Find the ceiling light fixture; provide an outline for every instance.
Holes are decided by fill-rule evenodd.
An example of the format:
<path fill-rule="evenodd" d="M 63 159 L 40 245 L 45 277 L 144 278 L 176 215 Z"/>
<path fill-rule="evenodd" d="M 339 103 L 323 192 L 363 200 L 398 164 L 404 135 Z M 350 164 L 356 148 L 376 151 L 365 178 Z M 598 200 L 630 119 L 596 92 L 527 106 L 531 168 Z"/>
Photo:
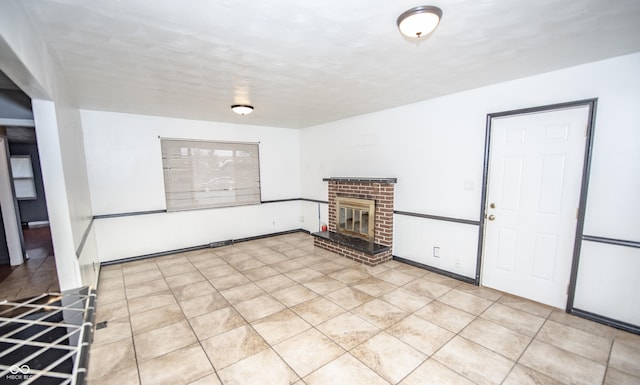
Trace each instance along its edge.
<path fill-rule="evenodd" d="M 433 31 L 438 25 L 442 16 L 442 11 L 440 8 L 433 6 L 417 6 L 406 11 L 399 16 L 397 20 L 397 26 L 402 34 L 410 38 L 419 38 L 427 35 Z"/>
<path fill-rule="evenodd" d="M 236 114 L 242 115 L 246 115 L 250 114 L 253 110 L 253 106 L 249 105 L 232 105 L 231 108 Z"/>

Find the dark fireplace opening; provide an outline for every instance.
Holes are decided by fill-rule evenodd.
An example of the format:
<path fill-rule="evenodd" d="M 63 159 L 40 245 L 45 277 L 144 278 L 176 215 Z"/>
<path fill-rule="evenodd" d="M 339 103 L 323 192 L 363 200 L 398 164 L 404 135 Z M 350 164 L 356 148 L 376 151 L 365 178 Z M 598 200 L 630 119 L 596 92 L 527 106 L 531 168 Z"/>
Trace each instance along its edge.
<path fill-rule="evenodd" d="M 337 197 L 336 202 L 337 220 L 336 232 L 349 236 L 356 237 L 372 242 L 374 241 L 375 217 L 375 201 L 371 200 L 353 198 Z"/>

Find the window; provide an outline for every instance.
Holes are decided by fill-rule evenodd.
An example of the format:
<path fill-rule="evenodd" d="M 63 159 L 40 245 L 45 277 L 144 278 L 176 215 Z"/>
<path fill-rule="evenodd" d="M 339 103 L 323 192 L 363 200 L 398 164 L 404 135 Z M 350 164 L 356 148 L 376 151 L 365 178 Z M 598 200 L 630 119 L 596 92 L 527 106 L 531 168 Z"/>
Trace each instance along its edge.
<path fill-rule="evenodd" d="M 13 181 L 16 197 L 19 200 L 30 200 L 37 199 L 33 170 L 30 155 L 21 155 L 19 156 L 11 156 L 10 159 Z"/>
<path fill-rule="evenodd" d="M 162 156 L 167 210 L 174 211 L 255 204 L 260 204 L 260 180 L 258 143 L 214 142 L 166 139 L 161 139 Z"/>

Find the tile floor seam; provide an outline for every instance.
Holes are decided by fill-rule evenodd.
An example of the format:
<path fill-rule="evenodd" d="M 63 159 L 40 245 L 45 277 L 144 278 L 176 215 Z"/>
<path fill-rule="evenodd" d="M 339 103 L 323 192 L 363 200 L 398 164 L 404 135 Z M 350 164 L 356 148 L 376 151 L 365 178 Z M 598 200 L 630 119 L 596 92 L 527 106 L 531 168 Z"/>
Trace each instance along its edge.
<path fill-rule="evenodd" d="M 138 359 L 135 342 L 133 329 L 131 320 L 131 316 L 130 312 L 128 308 L 128 299 L 126 299 L 126 289 L 125 292 L 125 300 L 127 303 L 127 310 L 129 314 L 128 316 L 129 320 L 129 326 L 131 334 L 131 339 L 133 350 L 133 354 L 136 366 L 136 370 L 139 384 L 143 385 L 142 380 L 142 379 L 139 367 Z M 108 328 L 108 323 L 107 326 Z"/>
<path fill-rule="evenodd" d="M 459 375 L 475 384 L 479 384 L 477 382 L 462 373 L 458 372 L 456 369 L 449 367 L 446 363 L 442 362 L 435 357 L 436 354 L 451 342 L 454 338 L 459 337 L 464 339 L 472 343 L 475 343 L 459 335 L 467 327 L 466 326 L 457 333 L 453 333 L 453 335 L 448 339 L 446 343 L 444 343 L 430 355 L 430 358 L 458 374 Z M 466 325 L 467 326 L 480 317 L 478 315 Z"/>
<path fill-rule="evenodd" d="M 609 360 L 613 349 L 613 346 L 615 342 L 615 338 L 612 338 L 608 356 L 605 365 L 590 358 L 556 345 L 552 343 L 547 342 L 540 340 L 537 341 L 548 344 L 555 347 L 568 353 L 574 354 L 587 360 L 594 362 L 594 363 L 608 367 Z M 589 334 L 594 335 L 593 333 L 589 333 L 573 327 L 568 325 L 561 324 L 553 320 L 550 320 L 548 316 L 544 322 L 536 333 L 532 341 L 536 339 L 541 330 L 543 329 L 547 322 L 552 322 L 557 323 L 565 327 Z"/>
<path fill-rule="evenodd" d="M 506 380 L 513 371 L 517 365 L 522 365 L 535 372 L 547 376 L 545 373 L 541 373 L 537 370 L 526 365 L 520 362 L 520 361 L 533 342 L 534 342 L 537 336 L 544 326 L 544 325 L 548 320 L 552 313 L 551 311 L 545 319 L 536 332 L 534 336 L 532 336 L 526 346 L 522 351 L 516 360 L 513 366 L 510 370 L 505 377 L 502 382 L 506 381 Z M 515 309 L 510 306 L 510 308 Z M 515 310 L 520 310 L 519 308 Z M 501 304 L 507 306 L 507 305 Z M 496 302 L 497 304 L 497 299 Z"/>
<path fill-rule="evenodd" d="M 611 357 L 613 350 L 614 345 L 616 341 L 616 337 L 615 337 L 611 339 L 611 343 L 605 366 L 605 369 L 603 377 L 602 384 L 603 385 L 606 383 L 607 375 L 609 371 L 609 365 L 611 358 Z"/>
<path fill-rule="evenodd" d="M 427 361 L 432 357 L 422 352 L 420 352 L 426 356 L 426 358 L 420 362 L 417 366 L 398 381 L 394 384 L 399 384 L 407 377 L 416 370 Z M 379 333 L 369 338 L 353 348 L 349 352 L 349 353 L 357 347 L 363 344 L 377 336 L 381 334 L 386 332 L 386 329 L 379 332 Z M 370 369 L 375 372 L 375 369 L 372 368 L 356 356 L 351 354 L 356 359 L 360 361 L 364 365 Z M 405 342 L 396 337 L 389 333 L 386 333 L 397 339 L 408 346 L 413 347 Z M 378 373 L 380 376 L 386 380 L 387 379 L 383 377 Z"/>
<path fill-rule="evenodd" d="M 532 344 L 533 344 L 537 337 L 540 332 L 553 313 L 553 310 L 547 316 L 536 332 L 520 355 L 516 361 L 516 365 L 521 365 L 536 373 L 549 377 L 552 377 L 546 373 L 542 373 L 536 369 L 529 366 L 524 363 L 520 363 L 520 361 L 524 355 L 528 350 Z M 548 344 L 569 353 L 572 353 L 554 345 Z M 553 378 L 555 381 L 562 382 L 559 379 Z M 546 343 L 546 342 L 538 340 L 538 342 Z M 513 368 L 510 370 L 513 371 Z M 604 383 L 604 376 L 603 381 Z M 509 305 L 504 305 L 507 306 Z M 520 309 L 515 309 L 518 310 Z"/>
<path fill-rule="evenodd" d="M 357 305 L 349 309 L 338 303 L 337 298 L 326 297 L 337 291 L 347 288 L 355 290 L 358 283 L 372 278 L 381 279 L 376 276 L 383 273 L 379 271 L 377 273 L 364 269 L 360 265 L 348 264 L 344 263 L 338 270 L 331 270 L 329 274 L 348 269 L 353 269 L 366 274 L 366 277 L 356 282 L 345 283 L 344 287 L 331 290 L 322 294 L 312 291 L 315 297 L 289 307 L 281 300 L 272 295 L 273 291 L 269 292 L 261 286 L 256 284 L 256 282 L 267 278 L 259 278 L 257 274 L 254 279 L 249 278 L 244 272 L 239 270 L 234 266 L 230 265 L 236 273 L 240 275 L 259 288 L 261 293 L 258 297 L 268 295 L 284 308 L 276 312 L 259 318 L 249 323 L 248 319 L 238 311 L 238 305 L 251 299 L 232 304 L 226 297 L 222 296 L 229 308 L 237 312 L 245 324 L 267 344 L 268 349 L 275 353 L 277 357 L 285 363 L 287 368 L 293 371 L 299 379 L 300 384 L 306 383 L 283 357 L 274 349 L 274 345 L 285 341 L 295 337 L 309 330 L 314 330 L 319 333 L 333 343 L 339 346 L 344 353 L 339 356 L 341 357 L 347 354 L 379 377 L 386 379 L 379 373 L 353 354 L 354 350 L 365 344 L 373 338 L 385 332 L 405 344 L 412 347 L 413 346 L 390 333 L 389 330 L 412 315 L 427 322 L 432 323 L 429 319 L 420 316 L 416 314 L 428 306 L 436 301 L 441 305 L 450 307 L 452 306 L 437 300 L 457 289 L 462 293 L 471 295 L 481 299 L 491 302 L 484 310 L 476 315 L 460 308 L 452 307 L 453 309 L 472 316 L 468 322 L 461 329 L 454 333 L 449 330 L 447 331 L 452 335 L 445 341 L 430 355 L 422 352 L 425 356 L 421 363 L 406 374 L 399 382 L 403 381 L 423 365 L 430 360 L 437 362 L 445 368 L 467 379 L 467 377 L 433 357 L 458 336 L 462 339 L 498 355 L 503 358 L 508 360 L 513 363 L 501 382 L 502 383 L 508 379 L 518 365 L 521 365 L 531 371 L 546 376 L 548 376 L 519 362 L 535 340 L 542 344 L 544 342 L 538 338 L 542 329 L 548 322 L 553 313 L 553 309 L 543 317 L 539 317 L 540 312 L 536 312 L 536 307 L 532 306 L 524 310 L 519 307 L 528 306 L 526 303 L 522 304 L 515 302 L 509 303 L 508 301 L 498 302 L 506 296 L 503 294 L 494 299 L 479 295 L 470 290 L 466 291 L 466 286 L 462 283 L 452 286 L 452 283 L 426 274 L 419 276 L 401 286 L 396 285 L 392 282 L 381 280 L 384 282 L 394 286 L 394 289 L 381 292 L 376 296 L 367 294 L 369 296 L 368 300 Z M 429 301 L 416 309 L 406 310 L 403 308 L 398 308 L 403 312 L 403 316 L 383 328 L 376 327 L 376 333 L 361 341 L 357 345 L 353 346 L 348 350 L 340 345 L 329 336 L 320 330 L 319 326 L 333 319 L 345 314 L 355 317 L 365 322 L 370 323 L 353 311 L 376 299 L 383 302 L 397 307 L 390 299 L 383 297 L 387 294 L 402 287 L 403 288 L 422 297 L 423 295 L 405 287 L 419 279 L 439 285 L 446 286 L 448 290 L 434 298 L 429 297 Z M 542 323 L 531 337 L 526 345 L 517 357 L 513 360 L 492 349 L 468 339 L 460 335 L 479 319 L 501 327 L 505 326 L 491 319 L 487 319 L 480 317 L 497 303 L 514 310 L 523 312 L 544 319 Z M 311 326 L 309 328 L 294 335 L 289 336 L 285 339 L 276 343 L 272 344 L 266 341 L 254 326 L 254 324 L 280 311 L 289 311 Z M 281 275 L 287 277 L 286 273 L 300 269 L 311 269 L 321 274 L 311 281 L 325 277 L 331 277 L 323 272 L 313 269 L 313 258 L 321 258 L 322 260 L 316 263 L 334 262 L 334 260 L 327 257 L 324 253 L 318 257 L 314 257 L 314 252 L 305 251 L 292 253 L 300 256 L 283 260 L 275 259 L 282 262 L 267 263 L 262 261 L 244 250 L 234 252 L 231 250 L 232 244 L 224 256 L 224 261 L 233 261 L 231 256 L 235 255 L 244 254 L 263 263 L 263 266 L 271 267 L 276 264 L 286 261 L 296 262 L 300 265 L 292 270 L 280 271 L 276 269 L 278 273 L 273 275 L 269 275 L 269 277 Z M 341 313 L 316 324 L 312 324 L 293 308 L 318 299 L 320 298 L 326 300 L 341 309 Z M 182 314 L 189 324 L 189 328 L 196 338 L 201 349 L 204 350 L 201 339 L 195 334 L 195 330 L 187 318 L 183 308 L 177 300 L 176 293 L 170 286 L 169 291 L 180 307 Z M 607 375 L 616 338 L 615 337 L 610 340 L 609 350 L 606 362 L 604 365 L 605 369 L 602 382 L 606 382 Z M 596 363 L 597 362 L 583 356 L 564 349 L 554 345 L 554 343 L 549 345 L 560 350 Z M 138 367 L 138 360 L 135 351 L 135 340 L 134 343 L 134 353 L 135 363 L 138 370 L 138 375 L 139 381 L 142 381 L 141 374 Z M 335 359 L 304 375 L 306 377 L 332 363 Z M 167 284 L 167 278 L 159 265 L 155 264 L 160 272 L 166 286 Z M 208 355 L 207 359 L 215 372 L 219 380 L 222 381 L 216 369 Z M 579 329 L 569 325 L 561 324 L 562 325 L 589 334 L 598 335 L 585 330 Z M 304 285 L 309 281 L 302 282 L 294 280 L 295 284 L 310 289 Z M 220 296 L 220 292 L 210 280 L 206 280 L 214 289 Z M 127 294 L 125 284 L 124 293 L 124 297 L 128 304 L 130 300 Z M 264 248 L 271 249 L 262 244 L 257 244 L 254 249 Z M 400 267 L 404 265 L 392 265 L 387 271 Z M 202 275 L 202 272 L 191 262 L 195 271 Z M 526 335 L 509 327 L 505 327 L 515 333 Z M 279 243 L 275 240 L 273 240 L 274 247 L 287 242 L 283 242 Z M 292 247 L 286 246 L 287 250 L 292 250 L 299 246 Z M 130 329 L 132 329 L 131 320 L 131 314 L 129 314 Z M 400 273 L 405 274 L 403 270 L 396 270 Z M 521 305 L 513 308 L 511 304 Z M 237 362 L 240 362 L 249 357 L 245 357 Z M 489 292 L 485 296 L 492 297 Z M 244 271 L 250 271 L 254 269 L 246 269 Z M 473 302 L 468 306 L 475 306 Z M 238 286 L 231 286 L 230 289 Z M 433 325 L 442 328 L 437 324 Z M 471 382 L 478 383 L 470 379 Z M 261 252 L 260 255 L 266 255 Z M 427 276 L 432 279 L 426 279 Z M 245 258 L 241 256 L 237 258 Z"/>
<path fill-rule="evenodd" d="M 206 354 L 206 351 L 203 345 L 202 346 L 202 341 L 198 336 L 191 323 L 184 313 L 184 312 L 181 307 L 181 311 L 183 311 L 183 314 L 192 332 L 196 337 L 197 342 L 199 347 L 203 351 L 213 370 L 213 375 L 214 373 L 222 385 L 223 384 L 222 380 L 219 375 L 218 371 L 215 367 L 208 354 Z M 207 377 L 211 374 L 207 374 L 202 377 L 190 382 L 195 382 L 201 379 Z"/>
<path fill-rule="evenodd" d="M 299 381 L 303 381 L 303 376 L 301 376 L 281 354 L 271 345 L 267 342 L 267 343 L 272 351 L 286 364 L 289 369 L 293 371 L 299 379 Z M 281 341 L 277 343 L 281 343 L 301 334 L 305 332 L 306 331 L 303 331 L 282 341 Z M 328 364 L 332 362 L 333 360 L 330 361 L 322 365 L 306 375 L 307 376 L 311 374 L 311 373 Z"/>
<path fill-rule="evenodd" d="M 213 370 L 213 375 L 214 373 L 222 384 L 219 374 L 209 356 L 204 348 L 202 344 L 202 340 L 199 338 L 189 320 L 184 312 L 184 309 L 180 306 L 180 302 L 176 296 L 174 291 L 169 287 L 169 291 L 174 299 L 189 327 L 189 328 L 196 338 L 198 344 L 204 353 L 211 366 Z M 134 354 L 136 361 L 137 370 L 141 385 L 143 385 L 141 375 L 139 368 L 137 356 L 135 348 L 135 340 L 133 337 L 133 329 L 132 332 L 132 338 L 134 345 Z M 165 353 L 159 356 L 151 358 L 148 361 L 162 357 L 184 348 L 182 347 Z M 231 307 L 233 306 L 228 302 L 224 296 L 222 297 L 226 302 Z M 211 374 L 207 374 L 200 378 L 208 377 Z M 197 381 L 201 378 L 195 380 L 190 382 L 193 382 Z M 166 284 L 166 278 L 162 278 L 165 280 Z M 217 294 L 219 292 L 216 290 Z M 175 324 L 175 322 L 171 324 Z"/>
<path fill-rule="evenodd" d="M 520 360 L 534 339 L 533 337 L 530 337 L 499 324 L 491 320 L 487 320 L 482 318 L 478 315 L 476 319 L 480 319 L 485 321 L 512 331 L 527 337 L 530 339 L 526 346 L 522 350 L 517 358 L 513 359 L 506 357 L 500 353 L 492 349 L 484 347 L 514 362 L 514 364 L 501 382 L 501 384 L 509 378 L 509 376 L 518 365 L 524 365 L 519 363 Z M 540 373 L 532 368 L 528 368 L 538 373 Z M 474 320 L 467 325 L 467 328 L 470 324 L 476 320 Z M 466 329 L 466 327 L 460 331 L 461 332 Z"/>
<path fill-rule="evenodd" d="M 269 347 L 266 349 L 264 349 L 249 356 L 243 358 L 238 361 L 228 365 L 224 368 L 220 369 L 216 369 L 212 362 L 211 362 L 212 366 L 220 381 L 224 385 L 224 383 L 220 377 L 219 371 L 225 369 L 254 355 L 262 352 L 266 350 L 270 350 L 278 356 L 285 364 L 289 369 L 293 371 L 300 380 L 302 380 L 302 378 L 281 355 L 273 347 L 269 342 L 265 340 L 263 336 L 255 328 L 237 309 L 235 306 L 227 301 L 229 304 L 238 314 L 244 321 L 246 325 L 252 329 L 265 343 Z M 255 322 L 263 319 L 269 317 L 266 316 L 254 321 Z M 287 309 L 292 310 L 288 307 L 286 305 L 282 304 Z M 210 359 L 208 354 L 206 354 L 210 362 Z M 279 300 L 272 296 L 270 296 L 276 300 Z M 198 337 L 198 342 L 201 343 L 201 342 Z M 305 331 L 302 332 L 295 335 L 301 334 Z M 260 289 L 264 291 L 265 291 L 261 288 Z M 265 292 L 267 294 L 271 294 Z M 290 338 L 284 339 L 286 340 Z M 222 334 L 225 332 L 221 333 Z M 290 337 L 291 338 L 294 336 Z M 204 351 L 204 346 L 203 349 Z M 205 352 L 206 353 L 206 349 Z"/>
<path fill-rule="evenodd" d="M 131 323 L 131 315 L 129 311 L 129 301 L 128 301 L 125 296 L 125 300 L 127 303 L 127 313 L 129 313 L 129 330 L 131 333 L 131 346 L 133 349 L 133 358 L 135 362 L 136 366 L 136 372 L 138 376 L 138 383 L 142 385 L 142 378 L 140 374 L 140 367 L 138 361 L 138 355 L 136 352 L 136 342 L 134 338 L 133 337 L 133 327 Z M 109 326 L 108 322 L 106 327 L 110 327 Z M 125 290 L 125 294 L 126 296 L 126 292 Z"/>
<path fill-rule="evenodd" d="M 461 329 L 456 333 L 455 333 L 444 343 L 435 351 L 430 356 L 430 358 L 451 370 L 466 379 L 473 383 L 478 384 L 478 382 L 459 372 L 455 369 L 450 367 L 445 363 L 438 360 L 435 356 L 438 352 L 444 348 L 450 342 L 455 338 L 458 337 L 465 339 L 465 340 L 487 349 L 497 354 L 499 354 L 491 349 L 487 348 L 468 339 L 461 335 L 460 334 L 470 325 L 478 319 L 483 319 L 479 316 L 485 312 L 498 301 L 502 297 L 498 297 L 484 310 L 480 313 L 476 315 L 465 311 L 460 309 L 457 309 L 475 317 L 470 321 Z M 513 369 L 517 364 L 517 360 L 516 360 L 509 371 L 505 375 L 501 383 L 505 381 L 513 370 Z M 433 300 L 437 302 L 437 298 Z M 503 358 L 505 356 L 499 355 Z"/>

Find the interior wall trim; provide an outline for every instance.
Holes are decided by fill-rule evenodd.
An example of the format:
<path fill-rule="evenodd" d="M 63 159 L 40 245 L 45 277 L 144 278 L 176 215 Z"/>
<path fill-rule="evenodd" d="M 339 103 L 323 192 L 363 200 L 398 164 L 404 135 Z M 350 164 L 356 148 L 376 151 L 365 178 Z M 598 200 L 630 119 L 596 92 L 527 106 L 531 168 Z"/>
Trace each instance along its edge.
<path fill-rule="evenodd" d="M 162 213 L 166 213 L 167 211 L 166 209 L 162 209 L 160 210 L 139 211 L 137 212 L 129 212 L 109 214 L 94 215 L 92 219 L 102 219 L 133 216 L 141 215 L 145 215 Z"/>
<path fill-rule="evenodd" d="M 101 262 L 99 266 L 107 266 L 122 263 L 130 262 L 152 258 L 185 252 L 199 250 L 209 248 L 216 248 L 231 245 L 238 243 L 276 236 L 290 234 L 300 232 L 311 234 L 302 228 L 297 229 L 249 237 L 212 242 L 207 244 L 198 245 L 190 247 L 169 250 L 120 259 Z"/>
<path fill-rule="evenodd" d="M 163 213 L 169 212 L 165 209 L 160 209 L 158 210 L 139 211 L 131 212 L 116 213 L 110 214 L 106 214 L 94 215 L 92 219 L 105 219 L 112 218 L 133 216 L 142 215 L 147 215 Z M 287 198 L 283 199 L 278 199 L 261 201 L 261 204 L 266 204 L 287 202 L 298 201 L 303 201 L 328 204 L 328 201 L 324 201 L 306 198 Z"/>
<path fill-rule="evenodd" d="M 394 210 L 394 214 L 421 218 L 428 219 L 458 223 L 480 226 L 480 221 L 464 219 L 451 217 L 441 216 L 426 214 L 417 213 L 404 211 Z"/>
<path fill-rule="evenodd" d="M 474 284 L 475 281 L 474 278 L 469 277 L 454 273 L 417 262 L 407 259 L 393 255 L 393 260 L 417 267 L 443 275 L 447 276 L 454 279 L 467 283 Z"/>
<path fill-rule="evenodd" d="M 325 204 L 329 204 L 329 202 L 328 201 L 312 199 L 308 198 L 298 198 L 302 201 L 310 202 L 315 203 Z"/>
<path fill-rule="evenodd" d="M 582 238 L 583 241 L 588 241 L 600 243 L 636 248 L 640 248 L 640 242 L 635 241 L 625 240 L 610 238 L 602 237 L 587 235 L 583 235 Z"/>
<path fill-rule="evenodd" d="M 76 257 L 79 259 L 81 255 L 83 250 L 89 234 L 92 229 L 94 220 L 94 218 L 91 218 L 91 219 L 83 234 L 83 236 L 76 251 Z"/>
<path fill-rule="evenodd" d="M 284 202 L 298 201 L 302 199 L 300 198 L 286 198 L 284 199 L 266 200 L 261 200 L 261 204 L 279 203 Z"/>
<path fill-rule="evenodd" d="M 593 321 L 628 332 L 640 335 L 640 326 L 635 325 L 603 316 L 593 313 L 575 308 L 572 308 L 568 313 L 587 319 Z"/>

